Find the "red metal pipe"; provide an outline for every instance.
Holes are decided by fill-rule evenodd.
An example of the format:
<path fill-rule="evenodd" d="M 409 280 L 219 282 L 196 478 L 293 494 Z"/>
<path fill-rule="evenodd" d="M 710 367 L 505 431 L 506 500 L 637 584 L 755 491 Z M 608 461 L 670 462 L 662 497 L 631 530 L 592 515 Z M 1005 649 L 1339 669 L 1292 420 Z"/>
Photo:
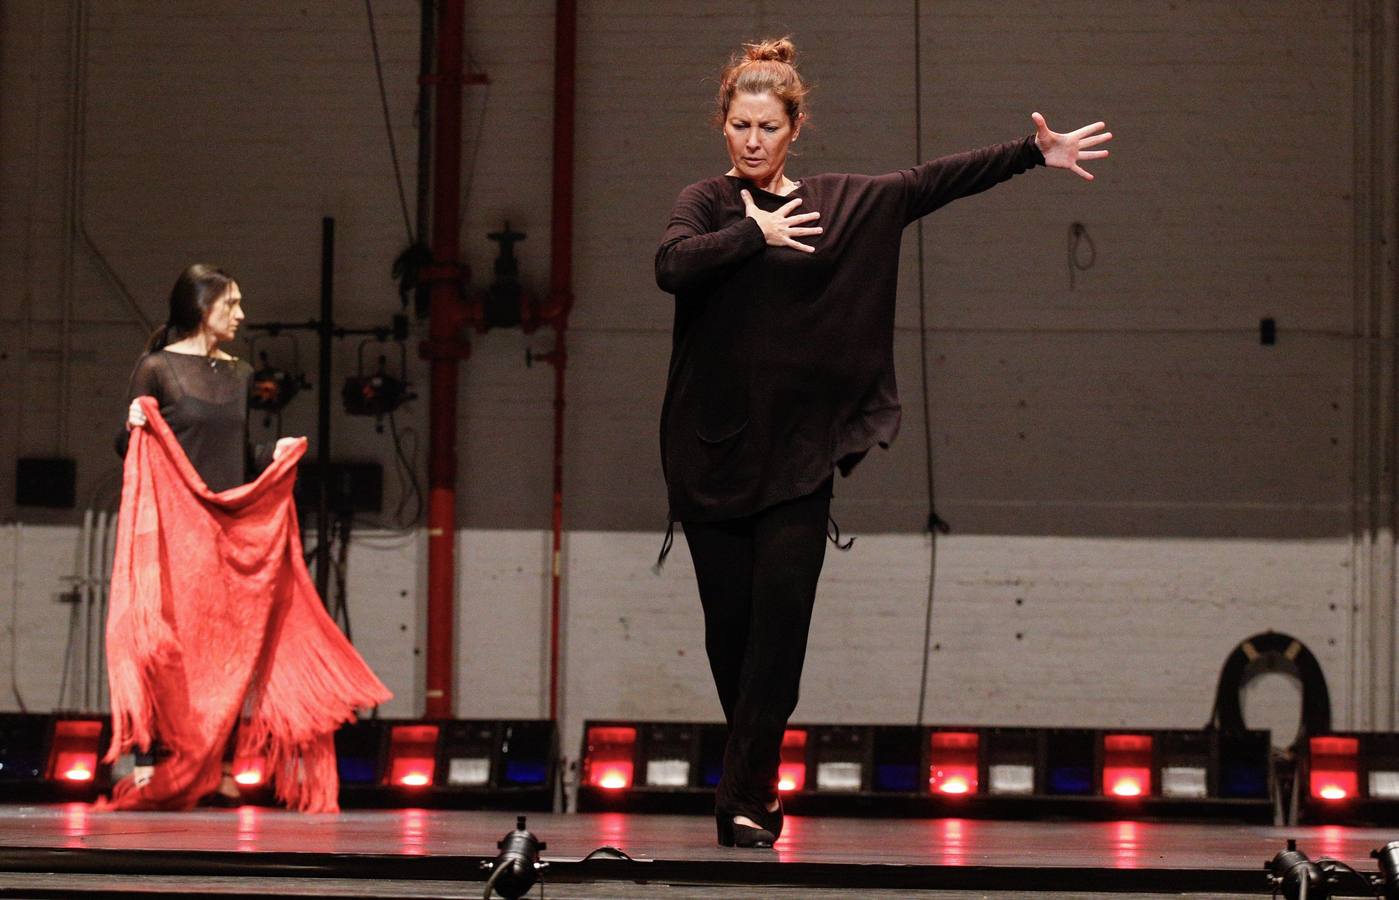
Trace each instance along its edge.
<path fill-rule="evenodd" d="M 563 528 L 563 454 L 566 368 L 567 356 L 565 337 L 573 299 L 571 281 L 572 269 L 574 154 L 575 73 L 577 13 L 575 0 L 556 0 L 555 48 L 550 295 L 548 304 L 555 333 L 555 347 L 550 356 L 555 369 L 550 649 L 549 717 L 557 720 L 561 663 L 561 551 Z"/>
<path fill-rule="evenodd" d="M 431 280 L 429 336 L 421 351 L 430 361 L 427 649 L 426 663 L 425 714 L 429 717 L 450 717 L 453 713 L 453 663 L 455 583 L 456 487 L 456 422 L 459 360 L 465 358 L 470 346 L 460 337 L 458 304 L 463 276 L 459 263 L 459 225 L 464 22 L 464 0 L 440 0 L 438 18 L 434 107 L 432 271 L 424 275 Z"/>

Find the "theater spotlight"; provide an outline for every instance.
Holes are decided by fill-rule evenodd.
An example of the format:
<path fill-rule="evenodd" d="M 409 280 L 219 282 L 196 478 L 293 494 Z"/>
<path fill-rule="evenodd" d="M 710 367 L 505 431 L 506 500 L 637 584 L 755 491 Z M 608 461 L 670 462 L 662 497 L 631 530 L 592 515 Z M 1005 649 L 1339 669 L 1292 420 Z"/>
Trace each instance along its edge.
<path fill-rule="evenodd" d="M 271 365 L 268 360 L 267 355 L 264 351 L 261 355 L 261 366 L 254 372 L 250 383 L 248 403 L 249 407 L 271 415 L 280 413 L 291 401 L 303 386 L 303 379 Z"/>
<path fill-rule="evenodd" d="M 493 890 L 506 900 L 517 900 L 525 895 L 533 887 L 548 864 L 539 860 L 539 853 L 548 847 L 526 829 L 526 816 L 520 815 L 514 830 L 506 834 L 498 843 L 499 853 L 494 863 L 482 863 L 482 868 L 491 867 L 491 873 L 487 881 L 484 893 L 485 898 L 491 897 Z"/>
<path fill-rule="evenodd" d="M 1288 839 L 1285 851 L 1281 851 L 1269 862 L 1264 864 L 1276 889 L 1280 890 L 1287 900 L 1327 900 L 1330 896 L 1330 890 L 1325 876 L 1320 867 L 1297 849 L 1295 839 Z"/>
<path fill-rule="evenodd" d="M 379 419 L 394 412 L 404 403 L 417 396 L 409 391 L 406 376 L 406 351 L 400 342 L 400 369 L 397 377 L 387 372 L 385 356 L 380 355 L 377 370 L 366 375 L 363 359 L 363 351 L 370 338 L 359 345 L 358 374 L 346 379 L 342 392 L 344 408 L 347 414 L 357 416 L 372 416 Z M 382 432 L 382 422 L 376 427 Z"/>

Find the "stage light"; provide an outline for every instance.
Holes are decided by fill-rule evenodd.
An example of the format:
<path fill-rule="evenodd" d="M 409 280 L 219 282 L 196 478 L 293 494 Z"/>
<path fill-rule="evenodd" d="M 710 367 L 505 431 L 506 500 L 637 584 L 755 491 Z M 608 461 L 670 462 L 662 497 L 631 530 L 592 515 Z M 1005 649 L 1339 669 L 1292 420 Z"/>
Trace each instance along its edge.
<path fill-rule="evenodd" d="M 393 725 L 390 730 L 387 784 L 410 788 L 427 787 L 433 783 L 436 766 L 436 755 L 439 726 L 434 724 Z"/>
<path fill-rule="evenodd" d="M 1163 797 L 1193 799 L 1208 797 L 1207 772 L 1205 768 L 1186 766 L 1166 766 L 1161 769 L 1161 793 Z"/>
<path fill-rule="evenodd" d="M 482 863 L 483 868 L 491 868 L 491 873 L 487 881 L 484 893 L 488 899 L 494 891 L 507 900 L 517 900 L 530 891 L 547 865 L 539 860 L 540 851 L 547 849 L 546 843 L 540 841 L 526 829 L 526 817 L 522 815 L 517 818 L 516 828 L 504 836 L 497 845 L 501 851 L 494 863 Z"/>
<path fill-rule="evenodd" d="M 783 735 L 778 775 L 779 779 L 778 788 L 779 792 L 795 792 L 804 790 L 806 779 L 806 750 L 808 734 L 805 729 L 787 729 Z"/>
<path fill-rule="evenodd" d="M 103 723 L 99 720 L 87 719 L 61 719 L 54 722 L 49 755 L 49 779 L 78 784 L 88 784 L 95 780 L 98 764 Z"/>
<path fill-rule="evenodd" d="M 638 762 L 644 761 L 644 783 L 646 787 L 669 789 L 682 789 L 689 787 L 694 767 L 692 763 L 700 730 L 688 723 L 655 723 L 638 729 Z"/>
<path fill-rule="evenodd" d="M 865 764 L 869 756 L 870 737 L 868 728 L 863 726 L 814 726 L 808 729 L 809 763 L 813 770 L 815 790 L 827 792 L 859 792 L 865 785 Z"/>
<path fill-rule="evenodd" d="M 1380 871 L 1380 886 L 1384 900 L 1399 900 L 1399 842 L 1389 842 L 1384 847 L 1373 850 L 1370 855 L 1376 860 Z"/>
<path fill-rule="evenodd" d="M 1330 893 L 1326 878 L 1320 867 L 1297 849 L 1295 840 L 1289 838 L 1286 850 L 1280 852 L 1266 865 L 1276 889 L 1281 891 L 1288 900 L 1328 900 Z"/>
<path fill-rule="evenodd" d="M 1034 767 L 1030 765 L 1008 764 L 1000 764 L 988 766 L 988 793 L 1002 795 L 1029 795 L 1034 793 Z"/>
<path fill-rule="evenodd" d="M 1399 772 L 1393 771 L 1379 771 L 1373 770 L 1368 773 L 1368 794 L 1371 798 L 1391 800 L 1399 799 Z"/>
<path fill-rule="evenodd" d="M 1069 796 L 1091 796 L 1096 793 L 1094 780 L 1096 739 L 1093 732 L 1065 729 L 1053 729 L 1045 734 L 1046 772 L 1047 794 Z"/>
<path fill-rule="evenodd" d="M 1356 737 L 1330 736 L 1314 736 L 1309 738 L 1309 793 L 1313 798 L 1334 802 L 1346 800 L 1357 796 L 1359 788 L 1359 742 Z"/>
<path fill-rule="evenodd" d="M 690 764 L 688 760 L 680 759 L 652 759 L 646 761 L 646 785 L 652 787 L 685 787 L 689 785 Z"/>
<path fill-rule="evenodd" d="M 862 785 L 862 765 L 857 762 L 830 761 L 818 763 L 816 769 L 816 781 L 817 789 L 823 791 L 859 791 Z"/>
<path fill-rule="evenodd" d="M 232 769 L 235 783 L 244 788 L 253 788 L 262 785 L 265 781 L 265 758 L 260 757 L 240 757 L 235 759 Z"/>
<path fill-rule="evenodd" d="M 930 736 L 929 788 L 933 793 L 953 796 L 974 795 L 979 791 L 979 751 L 980 741 L 978 733 L 963 731 L 934 731 Z"/>
<path fill-rule="evenodd" d="M 923 739 L 920 729 L 903 726 L 887 726 L 873 728 L 873 766 L 871 787 L 875 792 L 908 793 L 922 792 L 921 776 Z"/>
<path fill-rule="evenodd" d="M 483 786 L 489 784 L 490 770 L 490 758 L 470 757 L 466 758 L 458 757 L 448 759 L 448 767 L 447 784 L 455 786 Z"/>
<path fill-rule="evenodd" d="M 1040 757 L 1038 732 L 1027 729 L 989 729 L 984 734 L 985 755 L 987 763 L 987 791 L 990 795 L 1023 796 L 1035 794 L 1036 785 L 1036 767 Z"/>
<path fill-rule="evenodd" d="M 1129 799 L 1151 795 L 1151 758 L 1153 742 L 1151 735 L 1135 734 L 1108 734 L 1103 737 L 1104 764 L 1102 780 L 1104 793 L 1118 798 Z"/>
<path fill-rule="evenodd" d="M 624 790 L 632 786 L 637 729 L 629 726 L 594 726 L 587 729 L 584 782 L 589 785 L 611 791 Z"/>

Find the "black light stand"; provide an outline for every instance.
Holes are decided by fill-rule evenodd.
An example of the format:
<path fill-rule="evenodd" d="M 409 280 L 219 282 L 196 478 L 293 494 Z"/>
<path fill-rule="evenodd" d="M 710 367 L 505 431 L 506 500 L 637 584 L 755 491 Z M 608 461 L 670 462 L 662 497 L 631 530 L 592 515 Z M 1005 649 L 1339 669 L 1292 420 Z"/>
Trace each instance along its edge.
<path fill-rule="evenodd" d="M 331 568 L 330 544 L 331 520 L 330 501 L 331 429 L 330 418 L 332 355 L 332 339 L 359 335 L 371 335 L 381 340 L 407 340 L 407 316 L 395 315 L 390 326 L 352 329 L 336 327 L 334 317 L 334 300 L 333 287 L 335 220 L 331 217 L 323 217 L 322 224 L 319 319 L 302 322 L 263 322 L 243 325 L 245 329 L 276 335 L 284 331 L 314 331 L 318 339 L 317 425 L 317 455 L 315 475 L 319 489 L 316 513 L 315 584 L 322 601 L 328 605 Z"/>

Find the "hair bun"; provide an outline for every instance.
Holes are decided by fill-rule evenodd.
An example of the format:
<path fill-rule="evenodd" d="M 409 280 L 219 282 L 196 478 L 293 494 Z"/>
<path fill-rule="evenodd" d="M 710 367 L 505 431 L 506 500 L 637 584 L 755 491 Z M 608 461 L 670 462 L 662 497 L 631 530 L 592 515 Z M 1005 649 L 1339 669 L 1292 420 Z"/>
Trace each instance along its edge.
<path fill-rule="evenodd" d="M 796 56 L 796 47 L 789 38 L 784 37 L 745 45 L 747 59 L 755 61 L 776 61 L 790 64 L 794 63 Z"/>

